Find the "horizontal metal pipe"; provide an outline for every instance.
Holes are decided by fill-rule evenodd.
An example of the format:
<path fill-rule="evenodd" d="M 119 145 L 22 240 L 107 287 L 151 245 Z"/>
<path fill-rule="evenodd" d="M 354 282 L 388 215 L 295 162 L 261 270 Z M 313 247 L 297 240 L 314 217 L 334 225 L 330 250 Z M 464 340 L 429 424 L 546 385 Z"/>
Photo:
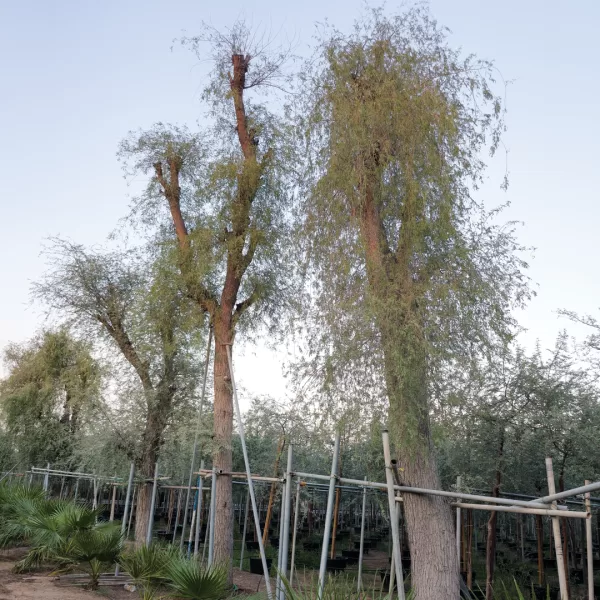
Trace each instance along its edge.
<path fill-rule="evenodd" d="M 405 486 L 394 485 L 394 489 L 399 492 L 441 496 L 450 498 L 463 499 L 502 505 L 513 506 L 535 507 L 544 509 L 547 508 L 546 503 L 536 502 L 531 502 L 469 494 L 460 491 L 460 493 L 442 490 L 434 490 Z M 380 489 L 385 489 L 384 485 L 380 483 L 344 478 L 337 479 L 343 483 L 349 483 L 361 487 L 365 486 Z M 296 472 L 295 475 L 307 478 L 322 479 L 328 479 L 325 476 L 307 473 Z"/>
<path fill-rule="evenodd" d="M 269 482 L 282 483 L 283 479 L 280 478 L 252 475 L 251 478 L 254 481 L 264 481 Z M 217 470 L 217 475 L 227 475 L 233 478 L 242 479 L 247 479 L 246 474 L 242 473 L 238 473 L 226 472 L 221 470 Z M 195 474 L 205 477 L 213 472 L 209 470 L 199 470 Z"/>
<path fill-rule="evenodd" d="M 542 515 L 546 516 L 576 518 L 586 519 L 591 517 L 591 513 L 571 511 L 534 508 L 529 508 L 517 506 L 501 506 L 463 503 L 461 502 L 452 503 L 452 506 L 468 509 L 474 509 L 478 510 L 502 512 L 525 514 Z"/>
<path fill-rule="evenodd" d="M 600 482 L 596 482 L 591 484 L 572 489 L 542 497 L 535 500 L 534 502 L 547 504 L 563 499 L 582 494 L 600 489 Z"/>

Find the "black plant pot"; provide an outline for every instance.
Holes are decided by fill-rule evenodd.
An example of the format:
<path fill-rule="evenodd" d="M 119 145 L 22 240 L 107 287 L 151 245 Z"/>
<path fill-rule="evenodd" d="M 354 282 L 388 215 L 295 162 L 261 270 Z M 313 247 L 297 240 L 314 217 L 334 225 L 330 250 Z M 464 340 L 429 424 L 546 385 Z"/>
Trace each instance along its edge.
<path fill-rule="evenodd" d="M 570 580 L 574 583 L 583 583 L 584 579 L 584 570 L 582 569 L 571 569 L 570 572 Z"/>
<path fill-rule="evenodd" d="M 262 562 L 261 558 L 250 558 L 250 573 L 262 575 L 264 574 L 263 569 Z M 272 563 L 271 557 L 266 559 L 267 567 L 270 571 Z"/>
<path fill-rule="evenodd" d="M 346 559 L 337 557 L 333 559 L 327 559 L 326 568 L 328 572 L 338 572 L 346 569 Z"/>

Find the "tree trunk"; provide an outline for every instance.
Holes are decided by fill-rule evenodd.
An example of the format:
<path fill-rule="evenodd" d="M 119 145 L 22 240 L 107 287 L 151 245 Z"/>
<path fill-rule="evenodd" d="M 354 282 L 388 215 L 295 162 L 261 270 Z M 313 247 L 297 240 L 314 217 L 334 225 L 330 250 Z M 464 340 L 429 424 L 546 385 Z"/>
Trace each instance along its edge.
<path fill-rule="evenodd" d="M 538 585 L 543 587 L 544 583 L 544 571 L 543 548 L 543 521 L 541 515 L 536 515 L 536 530 L 538 558 Z"/>
<path fill-rule="evenodd" d="M 226 473 L 217 477 L 215 527 L 214 562 L 227 565 L 230 579 L 232 575 L 231 567 L 233 544 L 232 480 L 230 475 L 232 468 L 232 450 L 233 404 L 232 391 L 227 354 L 227 345 L 233 342 L 231 327 L 231 312 L 221 308 L 215 317 L 214 329 L 215 339 L 214 370 L 214 414 L 213 441 L 215 445 L 213 456 L 213 467 Z"/>
<path fill-rule="evenodd" d="M 441 489 L 430 431 L 427 378 L 427 361 L 418 332 L 408 331 L 404 317 L 398 323 L 391 318 L 379 322 L 383 342 L 387 392 L 390 400 L 390 419 L 396 447 L 400 449 L 400 464 L 403 468 L 403 479 L 406 485 L 420 488 Z M 452 510 L 447 499 L 438 496 L 403 494 L 409 545 L 411 554 L 412 580 L 416 600 L 456 600 L 459 595 L 459 558 L 456 551 L 455 528 Z"/>
<path fill-rule="evenodd" d="M 407 522 L 407 530 L 411 555 L 412 581 L 416 592 L 415 599 L 422 600 L 456 600 L 459 595 L 459 571 L 454 532 L 454 526 L 451 509 L 447 501 L 442 497 L 412 494 L 404 494 L 404 505 Z M 420 452 L 404 463 L 405 483 L 410 486 L 433 489 L 440 489 L 440 484 L 432 452 Z"/>
<path fill-rule="evenodd" d="M 496 543 L 496 539 L 497 533 L 496 529 L 498 512 L 492 511 L 488 523 L 487 530 L 486 553 L 486 600 L 492 600 L 493 596 L 493 586 L 495 565 Z M 503 459 L 504 437 L 504 429 L 500 430 L 500 439 L 498 453 L 498 459 L 494 486 L 492 492 L 493 497 L 499 497 L 501 480 Z"/>

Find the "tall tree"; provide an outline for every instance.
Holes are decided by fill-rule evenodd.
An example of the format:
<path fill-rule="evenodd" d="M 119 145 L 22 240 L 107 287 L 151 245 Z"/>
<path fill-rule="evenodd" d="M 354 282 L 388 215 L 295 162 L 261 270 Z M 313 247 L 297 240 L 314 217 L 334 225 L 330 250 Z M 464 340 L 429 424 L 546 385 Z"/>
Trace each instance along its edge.
<path fill-rule="evenodd" d="M 437 369 L 487 343 L 510 336 L 510 308 L 528 294 L 511 228 L 496 227 L 470 195 L 483 174 L 480 153 L 489 138 L 494 151 L 502 126 L 501 104 L 491 91 L 491 66 L 472 57 L 464 59 L 447 45 L 444 34 L 423 9 L 418 8 L 388 19 L 379 9 L 371 12 L 348 36 L 334 30 L 325 34 L 317 56 L 306 68 L 300 84 L 306 101 L 301 124 L 307 136 L 305 177 L 306 251 L 317 282 L 313 333 L 320 341 L 320 361 L 340 380 L 376 373 L 389 401 L 389 420 L 406 484 L 426 488 L 439 488 L 429 417 L 431 388 Z M 419 600 L 458 598 L 459 576 L 450 505 L 439 497 L 406 495 L 404 501 L 412 559 L 412 580 Z"/>
<path fill-rule="evenodd" d="M 253 103 L 247 98 L 249 89 L 272 84 L 279 74 L 286 53 L 267 54 L 269 41 L 258 38 L 241 23 L 236 23 L 225 36 L 206 26 L 206 36 L 183 40 L 201 57 L 206 45 L 212 50 L 215 68 L 204 95 L 213 124 L 203 132 L 193 135 L 187 129 L 159 124 L 148 132 L 131 134 L 121 145 L 121 156 L 133 173 L 149 173 L 151 177 L 147 191 L 137 200 L 136 208 L 143 221 L 146 216 L 159 222 L 159 234 L 162 240 L 172 241 L 174 261 L 181 275 L 181 286 L 187 296 L 209 319 L 214 332 L 214 440 L 213 465 L 224 473 L 217 479 L 215 539 L 215 560 L 231 563 L 233 539 L 232 486 L 231 479 L 232 455 L 233 405 L 227 354 L 241 325 L 269 322 L 283 301 L 285 250 L 281 243 L 289 229 L 289 215 L 285 213 L 289 192 L 284 185 L 287 173 L 280 124 L 263 103 Z"/>
<path fill-rule="evenodd" d="M 62 240 L 55 240 L 51 250 L 52 268 L 34 288 L 34 295 L 62 318 L 69 321 L 92 339 L 102 340 L 118 351 L 121 361 L 112 361 L 116 370 L 126 366 L 124 377 L 134 376 L 142 393 L 142 426 L 139 442 L 125 445 L 124 449 L 135 462 L 140 473 L 148 483 L 139 487 L 136 516 L 136 542 L 144 543 L 147 531 L 153 473 L 175 404 L 183 401 L 192 393 L 193 379 L 194 339 L 188 335 L 187 327 L 194 322 L 193 316 L 182 307 L 182 298 L 174 282 L 168 261 L 140 256 L 132 250 L 125 252 L 88 251 L 84 247 Z"/>
<path fill-rule="evenodd" d="M 62 329 L 55 331 L 44 331 L 25 344 L 12 344 L 5 349 L 4 358 L 9 374 L 0 384 L 0 406 L 6 425 L 7 433 L 17 453 L 16 458 L 22 467 L 41 466 L 48 462 L 63 468 L 70 468 L 73 456 L 74 446 L 82 425 L 82 415 L 99 400 L 100 384 L 100 367 L 90 354 L 91 346 L 87 343 L 74 339 L 67 330 Z"/>

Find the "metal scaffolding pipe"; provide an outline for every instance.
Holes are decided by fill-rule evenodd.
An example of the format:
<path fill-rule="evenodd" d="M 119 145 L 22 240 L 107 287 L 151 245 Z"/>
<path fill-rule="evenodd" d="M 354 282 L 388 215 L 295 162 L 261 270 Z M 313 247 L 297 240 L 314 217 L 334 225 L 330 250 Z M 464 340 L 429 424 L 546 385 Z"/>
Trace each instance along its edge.
<path fill-rule="evenodd" d="M 289 540 L 291 513 L 291 500 L 292 478 L 293 444 L 289 443 L 288 449 L 285 490 L 284 491 L 284 512 L 282 516 L 284 520 L 283 525 L 283 540 L 280 540 L 281 554 L 281 568 L 280 573 L 285 579 L 288 575 L 288 558 Z M 281 583 L 281 577 L 279 577 L 279 582 L 280 586 L 279 597 L 282 600 L 285 598 L 285 591 Z"/>
<path fill-rule="evenodd" d="M 364 536 L 365 528 L 366 506 L 367 489 L 366 485 L 363 490 L 361 521 L 360 541 L 359 552 L 358 570 L 357 581 L 357 591 L 360 593 L 362 586 L 362 568 L 364 549 Z M 366 482 L 366 476 L 365 479 Z"/>
<path fill-rule="evenodd" d="M 294 523 L 293 528 L 292 547 L 291 556 L 290 573 L 289 582 L 291 587 L 293 583 L 294 568 L 295 566 L 295 556 L 297 536 L 298 522 L 299 511 L 300 505 L 300 490 L 301 484 L 298 479 L 297 483 L 295 504 Z"/>
<path fill-rule="evenodd" d="M 154 513 L 156 498 L 157 491 L 158 471 L 158 462 L 156 462 L 155 465 L 154 479 L 153 484 L 149 517 L 146 539 L 146 544 L 150 545 L 152 538 L 154 517 Z"/>
<path fill-rule="evenodd" d="M 216 495 L 217 473 L 214 467 L 212 472 L 211 489 L 210 512 L 210 533 L 209 537 L 208 560 L 208 566 L 213 565 L 214 551 L 215 530 L 216 514 Z"/>
<path fill-rule="evenodd" d="M 206 353 L 204 369 L 204 375 L 199 409 L 197 417 L 193 448 L 192 456 L 190 466 L 190 470 L 187 488 L 182 527 L 182 533 L 180 547 L 182 549 L 184 540 L 189 508 L 189 501 L 193 478 L 198 445 L 199 430 L 203 414 L 203 410 L 206 391 L 206 387 L 211 347 L 212 335 L 212 327 L 209 326 L 209 334 Z"/>
<path fill-rule="evenodd" d="M 594 600 L 594 583 L 593 560 L 592 522 L 590 517 L 585 524 L 586 542 L 587 576 L 588 596 L 588 600 Z M 585 497 L 585 506 L 588 513 L 591 513 L 591 507 L 590 492 L 586 492 Z M 586 480 L 584 485 L 589 485 L 590 481 Z"/>
<path fill-rule="evenodd" d="M 560 520 L 556 517 L 552 517 L 553 534 L 555 545 L 555 551 L 559 581 L 560 592 L 561 600 L 568 600 L 568 592 L 566 575 L 562 549 L 560 526 Z M 551 495 L 555 495 L 555 486 L 552 462 L 552 458 L 546 457 L 546 466 L 548 485 L 548 489 Z M 552 508 L 556 510 L 556 500 L 552 504 Z"/>
<path fill-rule="evenodd" d="M 600 489 L 600 481 L 586 485 L 557 493 L 550 493 L 549 495 L 536 499 L 535 502 L 539 503 L 548 504 L 563 499 L 569 498 L 573 496 L 579 495 L 598 490 Z"/>
<path fill-rule="evenodd" d="M 339 454 L 340 440 L 340 435 L 338 431 L 335 437 L 330 480 L 325 520 L 325 524 L 322 545 L 319 575 L 318 583 L 317 600 L 322 600 L 324 591 L 329 541 L 331 532 L 331 527 L 335 489 L 337 468 Z"/>
<path fill-rule="evenodd" d="M 457 502 L 450 505 L 460 508 L 499 512 L 538 515 L 564 518 L 562 517 L 572 518 L 589 519 L 592 513 L 559 510 L 532 508 L 488 505 L 480 504 L 474 504 Z"/>
<path fill-rule="evenodd" d="M 126 495 L 123 518 L 121 524 L 121 535 L 124 539 L 126 535 L 126 531 L 128 520 L 128 516 L 130 509 L 133 482 L 135 470 L 135 465 L 133 461 L 130 467 L 130 471 Z M 115 576 L 118 576 L 119 572 L 119 564 L 117 563 L 115 570 Z"/>
<path fill-rule="evenodd" d="M 393 551 L 393 559 L 395 570 L 395 574 L 397 581 L 398 594 L 399 600 L 404 600 L 405 597 L 401 555 L 396 503 L 393 468 L 391 462 L 391 453 L 389 441 L 389 435 L 387 430 L 382 430 L 382 436 L 386 477 L 388 492 L 388 500 L 390 519 L 390 526 L 392 535 Z"/>
<path fill-rule="evenodd" d="M 244 427 L 237 395 L 237 389 L 232 365 L 231 346 L 227 344 L 227 356 L 233 394 L 234 405 L 244 459 L 248 482 L 248 488 L 250 495 L 256 532 L 260 532 L 260 522 L 256 502 L 249 459 L 245 440 Z M 264 545 L 262 542 L 262 538 L 259 534 L 258 538 L 259 548 L 265 581 L 265 583 L 268 600 L 272 600 L 272 592 Z"/>
<path fill-rule="evenodd" d="M 249 492 L 247 492 L 246 497 L 245 511 L 244 518 L 244 526 L 243 531 L 241 548 L 240 555 L 240 570 L 242 570 L 246 538 L 247 532 L 248 516 L 250 497 Z"/>

